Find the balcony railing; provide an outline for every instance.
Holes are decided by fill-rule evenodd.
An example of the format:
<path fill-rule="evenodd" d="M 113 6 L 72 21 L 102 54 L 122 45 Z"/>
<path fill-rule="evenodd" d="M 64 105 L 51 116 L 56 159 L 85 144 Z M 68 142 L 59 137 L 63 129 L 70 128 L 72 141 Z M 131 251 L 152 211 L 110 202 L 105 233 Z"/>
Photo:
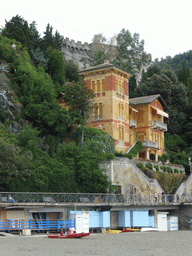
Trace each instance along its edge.
<path fill-rule="evenodd" d="M 94 116 L 94 121 L 101 120 L 102 120 L 102 115 L 98 115 Z"/>
<path fill-rule="evenodd" d="M 124 195 L 120 194 L 104 194 L 72 193 L 41 193 L 19 192 L 0 192 L 0 206 L 24 204 L 32 206 L 39 205 L 43 205 L 74 204 L 80 205 L 85 204 L 95 205 L 118 204 L 149 204 L 160 203 L 158 204 L 167 203 L 179 203 L 188 202 L 188 203 L 192 202 L 192 194 L 181 195 L 183 196 L 164 194 L 166 195 L 159 194 L 155 198 L 153 194 L 145 195 L 141 196 L 141 194 L 128 194 Z M 9 201 L 9 195 L 11 195 L 14 200 L 14 203 Z"/>
<path fill-rule="evenodd" d="M 145 140 L 147 141 L 142 141 L 142 146 L 145 147 L 154 148 L 158 149 L 157 142 L 149 141 L 151 140 Z"/>
<path fill-rule="evenodd" d="M 130 127 L 138 128 L 137 127 L 137 121 L 132 119 L 130 119 Z"/>
<path fill-rule="evenodd" d="M 124 146 L 124 140 L 119 140 L 119 146 Z"/>
<path fill-rule="evenodd" d="M 119 121 L 124 121 L 124 117 L 119 115 L 118 118 Z"/>
<path fill-rule="evenodd" d="M 161 129 L 159 130 L 167 131 L 167 124 L 154 120 L 153 121 L 152 120 L 150 124 L 151 128 Z"/>

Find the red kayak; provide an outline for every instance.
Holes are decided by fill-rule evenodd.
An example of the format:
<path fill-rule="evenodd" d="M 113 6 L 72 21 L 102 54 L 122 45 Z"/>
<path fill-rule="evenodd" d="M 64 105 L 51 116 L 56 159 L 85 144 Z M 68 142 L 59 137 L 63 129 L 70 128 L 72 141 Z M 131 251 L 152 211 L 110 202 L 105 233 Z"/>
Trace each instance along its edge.
<path fill-rule="evenodd" d="M 125 230 L 121 230 L 121 232 L 131 232 L 131 229 L 127 229 Z"/>
<path fill-rule="evenodd" d="M 88 233 L 82 233 L 84 232 L 80 233 L 72 232 L 70 231 L 66 234 L 65 235 L 62 231 L 58 234 L 47 234 L 48 238 L 57 238 L 61 239 L 68 238 L 79 238 L 89 236 L 91 233 L 92 232 Z"/>
<path fill-rule="evenodd" d="M 90 235 L 92 233 L 90 232 L 88 233 L 83 233 L 82 237 L 86 237 Z"/>

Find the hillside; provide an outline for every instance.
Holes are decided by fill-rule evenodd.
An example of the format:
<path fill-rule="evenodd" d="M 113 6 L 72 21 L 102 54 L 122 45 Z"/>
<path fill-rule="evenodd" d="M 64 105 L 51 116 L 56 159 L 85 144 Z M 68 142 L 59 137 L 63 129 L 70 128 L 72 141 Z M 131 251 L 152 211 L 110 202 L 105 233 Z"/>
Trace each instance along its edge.
<path fill-rule="evenodd" d="M 54 78 L 55 71 L 50 65 L 48 70 L 52 74 L 53 78 L 47 73 L 43 67 L 36 66 L 32 63 L 28 50 L 15 40 L 0 36 L 0 54 L 1 58 L 0 81 L 1 116 L 0 137 L 1 142 L 0 157 L 0 187 L 1 191 L 66 192 L 106 192 L 110 187 L 110 183 L 100 167 L 101 162 L 113 156 L 112 154 L 107 154 L 107 150 L 103 153 L 103 136 L 113 145 L 113 142 L 106 133 L 101 131 L 99 135 L 92 129 L 90 132 L 98 135 L 90 143 L 86 136 L 87 131 L 76 128 L 83 127 L 84 122 L 84 118 L 76 109 L 76 101 L 73 109 L 71 102 L 68 110 L 60 107 L 56 98 L 57 94 L 57 89 L 61 89 L 58 78 Z M 50 55 L 59 56 L 59 51 L 49 48 Z M 85 133 L 84 137 L 85 139 L 83 147 L 80 142 L 82 132 Z M 76 84 L 77 89 L 82 88 L 78 82 Z M 90 150 L 94 142 L 97 146 Z M 69 143 L 66 143 L 66 138 L 70 138 Z M 109 150 L 114 150 L 112 146 Z M 59 62 L 59 58 L 55 66 Z M 14 42 L 15 47 L 12 46 Z M 75 134 L 79 136 L 73 136 Z"/>
<path fill-rule="evenodd" d="M 172 69 L 177 75 L 179 71 L 179 70 L 183 63 L 190 69 L 192 69 L 192 50 L 189 51 L 182 54 L 178 54 L 176 55 L 172 58 L 169 56 L 168 55 L 166 59 L 162 59 L 159 61 L 160 60 L 155 60 L 154 63 L 159 65 L 161 67 L 167 69 Z"/>

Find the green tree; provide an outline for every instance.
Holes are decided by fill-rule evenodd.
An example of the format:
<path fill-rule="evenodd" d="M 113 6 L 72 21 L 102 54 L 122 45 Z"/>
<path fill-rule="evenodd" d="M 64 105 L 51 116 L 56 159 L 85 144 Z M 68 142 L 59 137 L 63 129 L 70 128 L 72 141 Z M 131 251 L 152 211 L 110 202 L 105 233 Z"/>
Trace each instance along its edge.
<path fill-rule="evenodd" d="M 17 82 L 19 89 L 20 102 L 23 106 L 22 113 L 22 117 L 33 123 L 37 127 L 38 127 L 42 135 L 51 134 L 57 136 L 59 135 L 63 138 L 67 136 L 69 132 L 73 129 L 74 124 L 77 124 L 81 122 L 81 118 L 78 114 L 73 112 L 69 113 L 66 109 L 62 109 L 58 104 L 56 98 L 56 94 L 54 90 L 53 84 L 49 75 L 45 73 L 41 67 L 37 69 L 29 63 L 24 64 L 19 66 L 15 75 L 15 81 Z"/>
<path fill-rule="evenodd" d="M 104 131 L 98 129 L 85 126 L 79 126 L 73 133 L 73 140 L 80 146 L 86 147 L 91 151 L 98 153 L 110 153 L 114 154 L 115 150 L 115 145 L 114 140 L 109 134 Z"/>
<path fill-rule="evenodd" d="M 80 76 L 78 72 L 78 65 L 76 64 L 72 61 L 65 61 L 64 64 L 64 72 L 66 80 L 66 81 L 71 82 L 79 82 L 80 80 Z"/>
<path fill-rule="evenodd" d="M 20 179 L 25 180 L 31 173 L 32 159 L 32 155 L 31 151 L 26 151 L 22 153 L 20 148 L 19 147 L 14 145 L 15 144 L 6 143 L 2 137 L 0 139 L 1 148 L 0 146 L 0 187 L 1 191 L 6 191 L 8 186 L 10 182 L 14 177 L 18 177 Z"/>
<path fill-rule="evenodd" d="M 63 40 L 63 38 L 57 30 L 56 31 L 54 37 L 54 48 L 60 51 L 61 51 Z"/>
<path fill-rule="evenodd" d="M 135 74 L 142 69 L 142 66 L 148 64 L 148 56 L 146 52 L 144 50 L 144 40 L 140 41 L 140 37 L 138 33 L 134 33 L 132 37 L 132 35 L 128 30 L 122 29 L 116 38 L 117 48 L 117 53 L 115 57 L 114 63 L 121 68 L 132 74 Z"/>
<path fill-rule="evenodd" d="M 111 184 L 108 180 L 107 176 L 104 174 L 104 170 L 99 166 L 106 158 L 104 154 L 98 154 L 95 152 L 90 151 L 86 148 L 80 148 L 73 143 L 71 144 L 63 144 L 60 148 L 57 156 L 59 161 L 61 161 L 70 168 L 74 170 L 75 174 L 75 179 L 77 188 L 79 192 L 84 193 L 103 193 L 107 192 L 107 190 L 111 188 Z"/>
<path fill-rule="evenodd" d="M 49 46 L 46 51 L 45 54 L 46 59 L 48 59 L 47 65 L 47 69 L 46 71 L 51 77 L 53 81 L 53 82 L 56 86 L 57 89 L 57 86 L 59 90 L 58 94 L 60 91 L 60 87 L 62 87 L 63 86 L 65 82 L 64 67 L 63 57 L 62 53 L 55 49 Z"/>
<path fill-rule="evenodd" d="M 33 64 L 37 67 L 39 66 L 44 68 L 46 71 L 48 61 L 49 60 L 45 58 L 44 53 L 40 50 L 39 46 L 34 52 L 32 49 L 31 53 Z"/>
<path fill-rule="evenodd" d="M 165 132 L 165 145 L 166 151 L 179 152 L 186 148 L 187 144 L 186 143 L 182 138 L 182 137 L 177 134 L 171 134 L 167 132 L 166 134 Z"/>
<path fill-rule="evenodd" d="M 16 72 L 15 72 L 20 64 L 27 62 L 30 62 L 30 56 L 26 49 L 23 49 L 21 43 L 16 41 L 15 39 L 10 39 L 6 37 L 0 36 L 0 55 L 2 60 L 6 62 L 9 66 L 10 67 L 9 72 L 12 76 L 14 78 Z M 12 47 L 13 43 L 16 47 L 15 49 Z"/>
<path fill-rule="evenodd" d="M 70 83 L 66 83 L 66 84 L 63 89 L 64 94 L 63 98 L 69 108 L 70 111 L 75 111 L 79 113 L 85 120 L 89 117 L 90 114 L 93 110 L 93 99 L 94 95 L 93 91 L 88 88 L 84 83 L 85 82 L 79 82 L 77 83 L 74 82 Z"/>
<path fill-rule="evenodd" d="M 44 33 L 43 31 L 44 35 L 42 39 L 41 45 L 41 49 L 45 52 L 48 47 L 53 47 L 54 43 L 53 28 L 48 22 L 46 29 L 46 30 Z"/>
<path fill-rule="evenodd" d="M 160 94 L 163 98 L 168 106 L 168 110 L 167 110 L 170 115 L 168 130 L 172 133 L 176 133 L 181 132 L 182 126 L 186 119 L 186 111 L 188 103 L 188 99 L 187 95 L 188 89 L 184 84 L 178 82 L 177 78 L 172 70 L 168 70 L 164 71 L 158 65 L 153 65 L 147 70 L 145 78 L 143 77 L 142 81 L 140 85 L 136 90 L 136 96 L 146 96 L 156 94 Z"/>
<path fill-rule="evenodd" d="M 2 35 L 5 36 L 6 36 L 11 39 L 14 39 L 20 42 L 24 47 L 28 48 L 29 51 L 36 48 L 39 44 L 40 38 L 40 36 L 36 28 L 36 24 L 33 20 L 32 24 L 28 25 L 28 22 L 18 15 L 14 16 L 16 17 L 12 17 L 10 21 L 6 21 L 5 27 L 3 30 Z"/>
<path fill-rule="evenodd" d="M 60 51 L 61 51 L 62 44 L 63 42 L 63 38 L 57 30 L 56 31 L 54 36 L 53 33 L 53 28 L 48 22 L 46 29 L 45 33 L 44 31 L 44 36 L 41 41 L 41 49 L 45 52 L 48 47 L 52 47 L 52 48 L 57 50 Z"/>

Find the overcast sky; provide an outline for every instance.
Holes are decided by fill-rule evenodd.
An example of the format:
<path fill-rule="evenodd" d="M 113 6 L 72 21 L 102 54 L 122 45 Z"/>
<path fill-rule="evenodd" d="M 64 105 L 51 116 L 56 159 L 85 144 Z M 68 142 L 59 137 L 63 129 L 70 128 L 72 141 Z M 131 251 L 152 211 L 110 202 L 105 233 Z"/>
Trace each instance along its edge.
<path fill-rule="evenodd" d="M 191 14 L 192 4 L 192 0 L 185 0 L 181 1 L 175 0 L 122 0 L 115 1 L 111 0 L 98 0 L 94 1 L 88 0 L 56 0 L 52 1 L 38 0 L 29 1 L 23 0 L 11 0 L 0 3 L 0 25 L 2 28 L 5 24 L 5 19 L 8 21 L 17 14 L 21 16 L 30 23 L 36 21 L 38 30 L 42 36 L 48 22 L 52 25 L 54 30 L 58 30 L 59 33 L 65 37 L 79 41 L 91 43 L 93 38 L 94 34 L 102 33 L 107 39 L 119 33 L 122 28 L 128 29 L 132 34 L 136 32 L 140 34 L 140 39 L 144 39 L 145 43 L 145 51 L 152 54 L 153 59 L 169 56 L 173 57 L 177 54 L 192 50 Z"/>

